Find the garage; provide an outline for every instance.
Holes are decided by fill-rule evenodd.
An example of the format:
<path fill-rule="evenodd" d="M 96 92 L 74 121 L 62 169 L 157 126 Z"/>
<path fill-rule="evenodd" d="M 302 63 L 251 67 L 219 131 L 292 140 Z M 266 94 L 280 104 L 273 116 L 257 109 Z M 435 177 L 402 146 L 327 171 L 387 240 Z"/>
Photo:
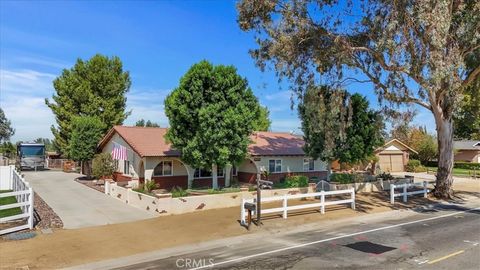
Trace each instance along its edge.
<path fill-rule="evenodd" d="M 409 154 L 413 152 L 413 154 L 417 152 L 411 148 L 397 139 L 393 139 L 388 142 L 380 148 L 378 148 L 375 152 L 378 158 L 378 165 L 379 169 L 383 172 L 400 172 L 404 171 L 409 159 Z"/>
<path fill-rule="evenodd" d="M 382 171 L 389 172 L 399 172 L 404 171 L 404 168 L 406 164 L 404 164 L 403 158 L 403 154 L 383 154 L 379 155 L 379 164 Z"/>

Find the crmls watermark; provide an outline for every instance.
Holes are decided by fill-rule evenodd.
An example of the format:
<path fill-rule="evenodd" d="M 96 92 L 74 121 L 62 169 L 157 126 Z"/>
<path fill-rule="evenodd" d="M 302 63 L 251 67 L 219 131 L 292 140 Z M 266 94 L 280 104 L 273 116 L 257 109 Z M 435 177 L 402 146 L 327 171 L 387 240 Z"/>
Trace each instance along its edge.
<path fill-rule="evenodd" d="M 187 269 L 201 267 L 209 266 L 213 266 L 214 264 L 214 259 L 212 258 L 206 259 L 208 258 L 196 258 L 198 259 L 192 258 L 180 258 L 176 260 L 176 267 L 184 269 L 183 268 Z"/>

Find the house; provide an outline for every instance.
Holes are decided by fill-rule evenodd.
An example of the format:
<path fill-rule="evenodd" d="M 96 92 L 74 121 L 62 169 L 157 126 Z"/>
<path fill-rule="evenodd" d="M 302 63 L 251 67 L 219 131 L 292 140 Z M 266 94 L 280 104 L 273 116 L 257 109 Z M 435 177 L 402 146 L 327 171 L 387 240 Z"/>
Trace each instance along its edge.
<path fill-rule="evenodd" d="M 405 167 L 409 160 L 409 153 L 417 153 L 416 151 L 397 139 L 392 139 L 386 143 L 381 147 L 375 150 L 375 154 L 378 158 L 378 164 L 381 171 L 386 172 L 400 172 L 405 171 Z"/>
<path fill-rule="evenodd" d="M 455 161 L 470 162 L 480 163 L 480 140 L 462 140 L 460 141 L 454 141 L 454 146 L 455 152 L 454 159 Z"/>
<path fill-rule="evenodd" d="M 102 152 L 111 153 L 115 146 L 125 147 L 127 154 L 126 160 L 117 160 L 117 181 L 139 180 L 141 183 L 145 180 L 154 180 L 162 188 L 168 190 L 176 186 L 184 188 L 191 187 L 206 187 L 212 184 L 211 171 L 195 168 L 182 161 L 180 152 L 165 140 L 166 128 L 142 127 L 114 126 L 99 143 L 98 149 Z M 321 179 L 326 178 L 326 171 L 325 164 L 318 160 L 313 160 L 305 156 L 302 148 L 304 144 L 302 137 L 287 133 L 273 132 L 256 132 L 250 136 L 252 142 L 248 148 L 248 156 L 241 164 L 218 169 L 218 186 L 229 186 L 233 179 L 243 182 L 253 182 L 264 171 L 270 171 L 269 181 L 279 181 L 289 174 L 304 175 Z"/>

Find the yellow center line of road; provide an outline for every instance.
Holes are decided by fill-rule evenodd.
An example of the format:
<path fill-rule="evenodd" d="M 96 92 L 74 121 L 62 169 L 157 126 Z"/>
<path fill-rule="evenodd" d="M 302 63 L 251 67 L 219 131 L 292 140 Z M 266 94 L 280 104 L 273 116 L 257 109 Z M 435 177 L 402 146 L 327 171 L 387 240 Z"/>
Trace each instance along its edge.
<path fill-rule="evenodd" d="M 428 262 L 428 264 L 438 263 L 436 262 L 438 262 L 446 259 L 460 254 L 464 252 L 464 250 L 460 250 L 460 251 L 455 252 L 439 258 Z"/>

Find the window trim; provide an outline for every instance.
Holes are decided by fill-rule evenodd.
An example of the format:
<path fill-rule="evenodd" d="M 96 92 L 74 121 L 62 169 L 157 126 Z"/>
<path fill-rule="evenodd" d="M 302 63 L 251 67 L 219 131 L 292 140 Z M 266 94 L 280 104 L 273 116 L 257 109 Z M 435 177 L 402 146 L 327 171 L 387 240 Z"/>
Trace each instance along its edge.
<path fill-rule="evenodd" d="M 199 170 L 199 176 L 202 169 L 198 168 L 197 168 L 194 170 L 193 179 L 204 179 L 213 178 L 213 174 L 209 176 L 202 176 L 196 177 L 195 174 L 196 171 Z M 222 168 L 222 173 L 221 177 L 218 173 L 218 168 L 217 171 L 217 178 L 224 178 L 225 176 L 225 170 L 226 169 Z"/>
<path fill-rule="evenodd" d="M 315 171 L 315 160 L 312 158 L 303 158 L 303 170 L 307 172 Z M 310 162 L 314 163 L 313 164 L 313 168 L 311 170 L 310 167 Z M 308 160 L 306 163 L 305 160 Z M 307 164 L 307 168 L 306 166 Z"/>
<path fill-rule="evenodd" d="M 173 162 L 174 164 L 173 160 L 162 160 L 154 167 L 153 172 L 153 177 L 164 177 L 173 176 Z M 162 173 L 161 175 L 155 174 L 155 168 L 161 164 L 159 163 L 163 163 L 166 162 L 170 162 L 171 164 L 171 174 L 168 175 L 164 174 L 164 166 L 162 166 Z"/>
<path fill-rule="evenodd" d="M 268 172 L 271 173 L 282 173 L 283 171 L 283 160 L 281 159 L 269 159 L 268 162 Z M 275 171 L 270 171 L 270 161 L 274 161 L 275 162 Z M 276 170 L 277 168 L 277 161 L 280 161 L 280 171 L 278 171 Z"/>

